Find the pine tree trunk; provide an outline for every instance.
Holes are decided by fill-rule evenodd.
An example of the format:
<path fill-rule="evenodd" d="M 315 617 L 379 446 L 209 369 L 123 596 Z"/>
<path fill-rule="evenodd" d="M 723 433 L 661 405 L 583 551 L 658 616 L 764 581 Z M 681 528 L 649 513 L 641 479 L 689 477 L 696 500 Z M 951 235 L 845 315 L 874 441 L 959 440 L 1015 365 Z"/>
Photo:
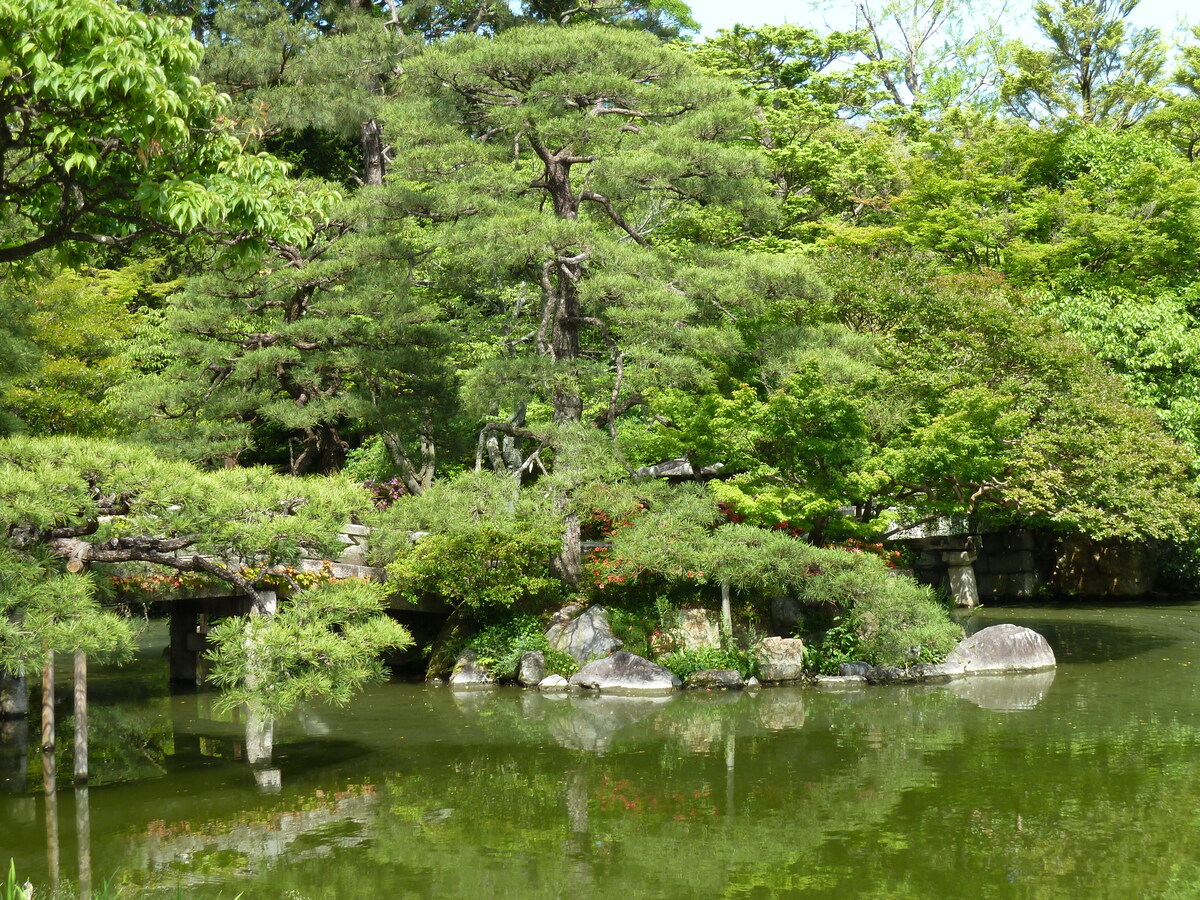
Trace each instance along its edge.
<path fill-rule="evenodd" d="M 562 548 L 555 561 L 555 573 L 559 579 L 569 586 L 574 587 L 578 586 L 582 571 L 581 534 L 578 515 L 574 513 L 568 513 L 564 519 L 564 527 Z"/>
<path fill-rule="evenodd" d="M 361 124 L 361 134 L 363 169 L 363 185 L 382 185 L 386 169 L 381 126 L 372 118 Z"/>

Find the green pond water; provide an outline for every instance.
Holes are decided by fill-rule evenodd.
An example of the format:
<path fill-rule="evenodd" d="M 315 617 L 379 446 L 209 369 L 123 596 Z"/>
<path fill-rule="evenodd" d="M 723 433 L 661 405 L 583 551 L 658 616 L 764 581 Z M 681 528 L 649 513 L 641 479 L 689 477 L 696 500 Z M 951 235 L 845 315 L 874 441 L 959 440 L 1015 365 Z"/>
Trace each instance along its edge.
<path fill-rule="evenodd" d="M 210 695 L 169 693 L 160 632 L 145 637 L 146 653 L 120 674 L 99 671 L 92 680 L 93 783 L 84 795 L 69 788 L 70 756 L 60 751 L 56 822 L 48 822 L 39 755 L 11 733 L 0 751 L 0 863 L 9 859 L 42 890 L 56 862 L 65 887 L 89 864 L 93 884 L 113 875 L 125 897 L 364 898 L 1042 897 L 1052 898 L 1200 897 L 1200 604 L 989 609 L 976 616 L 973 627 L 1010 620 L 1045 633 L 1061 662 L 1055 672 L 915 687 L 878 687 L 846 692 L 774 687 L 754 694 L 680 694 L 669 698 L 547 697 L 510 688 L 466 693 L 397 682 L 374 688 L 345 709 L 314 708 L 275 724 L 271 762 L 250 765 L 244 724 L 213 717 Z"/>

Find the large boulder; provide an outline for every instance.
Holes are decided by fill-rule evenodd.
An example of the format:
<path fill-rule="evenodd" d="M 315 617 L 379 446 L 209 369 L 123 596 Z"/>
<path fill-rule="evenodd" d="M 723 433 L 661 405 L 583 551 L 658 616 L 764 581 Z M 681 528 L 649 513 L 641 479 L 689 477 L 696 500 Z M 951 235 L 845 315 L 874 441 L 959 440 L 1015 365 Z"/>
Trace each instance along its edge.
<path fill-rule="evenodd" d="M 582 666 L 591 660 L 606 656 L 622 646 L 622 642 L 613 635 L 607 616 L 607 611 L 601 606 L 593 606 L 586 609 L 573 604 L 557 612 L 546 632 L 546 636 L 552 648 L 570 655 Z"/>
<path fill-rule="evenodd" d="M 759 669 L 759 676 L 763 682 L 790 682 L 802 680 L 804 676 L 802 667 L 803 659 L 803 643 L 800 638 L 767 637 L 754 650 Z"/>
<path fill-rule="evenodd" d="M 497 680 L 494 675 L 478 662 L 478 656 L 474 650 L 466 649 L 460 654 L 455 663 L 449 679 L 450 688 L 470 688 L 487 686 L 495 684 Z"/>
<path fill-rule="evenodd" d="M 607 657 L 588 664 L 570 679 L 570 683 L 575 686 L 607 692 L 648 694 L 658 694 L 671 692 L 681 688 L 681 682 L 672 672 L 646 659 L 624 651 L 618 651 Z"/>
<path fill-rule="evenodd" d="M 540 651 L 530 651 L 522 654 L 517 667 L 516 680 L 521 686 L 530 687 L 538 685 L 547 675 L 547 669 L 544 654 Z"/>
<path fill-rule="evenodd" d="M 719 647 L 721 638 L 716 613 L 705 609 L 678 609 L 669 618 L 667 633 L 678 650 L 690 651 Z"/>
<path fill-rule="evenodd" d="M 1044 670 L 1056 666 L 1054 653 L 1044 637 L 1031 629 L 1011 624 L 1000 624 L 983 629 L 960 642 L 946 658 L 943 664 L 948 670 L 956 670 L 961 666 L 963 675 L 987 674 Z"/>

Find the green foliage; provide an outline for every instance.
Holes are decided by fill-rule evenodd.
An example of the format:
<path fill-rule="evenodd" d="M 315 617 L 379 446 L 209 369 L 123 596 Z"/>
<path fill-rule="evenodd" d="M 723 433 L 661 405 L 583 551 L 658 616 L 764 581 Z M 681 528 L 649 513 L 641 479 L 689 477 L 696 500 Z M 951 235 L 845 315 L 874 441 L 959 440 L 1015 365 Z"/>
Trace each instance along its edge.
<path fill-rule="evenodd" d="M 872 454 L 860 470 L 862 495 L 855 501 L 866 508 L 907 507 L 909 521 L 931 515 L 984 512 L 1038 519 L 1097 537 L 1177 537 L 1187 533 L 1197 513 L 1186 456 L 1147 412 L 1137 409 L 1123 384 L 1053 322 L 1033 315 L 998 283 L 985 278 L 944 276 L 919 257 L 894 256 L 874 259 L 837 254 L 822 263 L 835 294 L 827 312 L 834 320 L 874 335 L 881 370 L 888 375 L 877 383 L 891 400 L 886 419 L 873 421 Z"/>
<path fill-rule="evenodd" d="M 131 264 L 119 270 L 60 271 L 45 279 L 30 277 L 13 285 L 14 304 L 26 299 L 30 312 L 22 319 L 31 344 L 40 357 L 37 364 L 14 381 L 5 398 L 6 405 L 20 418 L 26 431 L 35 434 L 71 434 L 109 437 L 126 427 L 107 406 L 109 393 L 134 375 L 128 351 L 142 321 L 141 306 L 156 305 L 162 294 L 177 285 L 156 283 L 155 272 L 159 261 L 151 260 Z"/>
<path fill-rule="evenodd" d="M 560 600 L 562 587 L 550 570 L 551 559 L 561 543 L 561 518 L 532 492 L 522 492 L 513 478 L 487 473 L 470 473 L 440 482 L 420 497 L 404 497 L 372 519 L 377 535 L 374 552 L 376 560 L 386 564 L 389 589 L 414 603 L 431 594 L 456 607 L 464 605 L 481 609 L 519 606 L 542 609 Z"/>
<path fill-rule="evenodd" d="M 82 651 L 93 658 L 122 660 L 132 653 L 136 631 L 130 620 L 102 607 L 97 600 L 94 582 L 88 576 L 59 572 L 47 559 L 18 554 L 0 545 L 0 669 L 14 672 L 40 658 L 48 651 L 67 653 Z"/>
<path fill-rule="evenodd" d="M 1043 124 L 1060 119 L 1102 123 L 1114 128 L 1128 127 L 1158 105 L 1165 85 L 1163 75 L 1167 53 L 1158 29 L 1130 27 L 1128 19 L 1140 0 L 1034 0 L 1034 23 L 1051 45 L 1044 49 L 1035 49 L 1016 41 L 1010 51 L 1010 65 L 1001 87 L 1002 100 L 1016 114 Z"/>
<path fill-rule="evenodd" d="M 929 590 L 907 580 L 895 590 L 864 595 L 848 611 L 844 619 L 855 634 L 857 658 L 882 666 L 906 666 L 916 663 L 941 662 L 962 638 L 962 629 L 950 619 L 945 606 L 936 601 Z"/>
<path fill-rule="evenodd" d="M 864 213 L 860 198 L 867 193 L 888 194 L 897 175 L 883 135 L 848 125 L 845 119 L 867 113 L 884 99 L 873 65 L 859 57 L 869 40 L 863 32 L 821 34 L 799 25 L 764 25 L 754 29 L 740 26 L 720 32 L 695 48 L 694 56 L 702 67 L 734 79 L 756 105 L 755 135 L 769 166 L 773 191 L 782 203 L 782 234 L 807 241 L 828 230 L 830 217 L 857 219 Z"/>
<path fill-rule="evenodd" d="M 1055 317 L 1072 334 L 1120 375 L 1139 404 L 1156 409 L 1169 431 L 1188 448 L 1194 458 L 1200 456 L 1200 331 L 1194 313 L 1195 303 L 1191 297 L 1163 291 L 1150 296 L 1116 288 L 1100 290 L 1059 291 L 1038 296 L 1035 308 Z"/>
<path fill-rule="evenodd" d="M 630 592 L 623 592 L 624 596 L 617 598 L 604 598 L 610 627 L 615 637 L 622 641 L 622 650 L 653 660 L 658 654 L 657 644 L 664 626 L 664 604 L 641 599 L 636 594 L 630 597 Z"/>
<path fill-rule="evenodd" d="M 541 617 L 527 614 L 517 614 L 485 626 L 465 643 L 478 654 L 478 662 L 494 674 L 505 675 L 515 672 L 523 653 L 540 651 L 544 656 L 548 673 L 569 677 L 577 671 L 578 665 L 572 656 L 562 652 L 552 649 L 545 635 L 545 623 Z"/>
<path fill-rule="evenodd" d="M 413 641 L 408 631 L 384 613 L 386 592 L 382 585 L 350 579 L 300 593 L 283 602 L 276 615 L 226 618 L 210 633 L 214 647 L 207 655 L 212 664 L 210 680 L 224 690 L 219 702 L 226 710 L 250 702 L 267 714 L 278 715 L 309 699 L 344 705 L 364 685 L 384 680 L 388 674 L 378 656 L 386 650 L 407 648 Z"/>
<path fill-rule="evenodd" d="M 745 678 L 757 675 L 757 665 L 752 651 L 729 648 L 706 647 L 694 649 L 680 649 L 659 658 L 657 662 L 670 670 L 680 679 L 684 679 L 693 672 L 709 669 L 727 669 L 736 670 Z"/>
<path fill-rule="evenodd" d="M 0 188 L 0 261 L 20 260 L 51 246 L 80 241 L 120 247 L 152 229 L 180 234 L 213 233 L 234 241 L 251 236 L 302 242 L 332 196 L 327 191 L 301 192 L 288 183 L 283 165 L 267 155 L 246 153 L 232 122 L 222 116 L 227 100 L 195 77 L 203 50 L 182 21 L 167 17 L 148 17 L 106 0 L 84 0 L 83 4 L 8 0 L 0 4 L 0 104 L 8 134 L 2 153 L 6 177 Z"/>
<path fill-rule="evenodd" d="M 841 664 L 860 660 L 860 643 L 855 627 L 843 617 L 839 617 L 830 627 L 814 640 L 805 644 L 804 664 L 807 670 L 820 674 L 837 675 Z"/>

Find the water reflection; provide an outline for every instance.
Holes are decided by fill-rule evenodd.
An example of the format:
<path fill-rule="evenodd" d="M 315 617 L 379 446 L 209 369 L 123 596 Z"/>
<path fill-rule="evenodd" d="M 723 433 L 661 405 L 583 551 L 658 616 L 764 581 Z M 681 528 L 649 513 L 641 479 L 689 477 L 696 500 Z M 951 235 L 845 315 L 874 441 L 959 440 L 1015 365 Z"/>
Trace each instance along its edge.
<path fill-rule="evenodd" d="M 672 896 L 959 896 L 968 882 L 985 896 L 1126 897 L 1187 888 L 1189 873 L 1200 872 L 1200 690 L 1186 665 L 1200 670 L 1199 610 L 1123 612 L 1101 642 L 1087 619 L 1050 632 L 1063 665 L 1057 672 L 839 693 L 786 688 L 751 693 L 687 692 L 670 697 L 553 696 L 504 688 L 465 693 L 396 684 L 378 688 L 347 709 L 310 709 L 269 725 L 248 712 L 218 717 L 206 695 L 170 696 L 149 691 L 122 707 L 93 703 L 93 788 L 55 796 L 55 816 L 16 770 L 38 765 L 39 754 L 1 744 L 0 771 L 9 773 L 0 802 L 0 834 L 37 885 L 49 884 L 56 853 L 65 880 L 118 871 L 134 896 L 214 895 L 375 897 L 590 896 L 598 892 Z M 1109 663 L 1074 664 L 1072 638 L 1089 654 L 1115 634 L 1123 642 Z M 1146 640 L 1120 638 L 1140 628 Z"/>
<path fill-rule="evenodd" d="M 981 708 L 999 711 L 1016 711 L 1033 709 L 1043 700 L 1054 681 L 1056 672 L 1052 669 L 1040 672 L 1004 675 L 980 676 L 958 680 L 947 685 L 947 689 L 957 696 L 970 701 Z"/>

